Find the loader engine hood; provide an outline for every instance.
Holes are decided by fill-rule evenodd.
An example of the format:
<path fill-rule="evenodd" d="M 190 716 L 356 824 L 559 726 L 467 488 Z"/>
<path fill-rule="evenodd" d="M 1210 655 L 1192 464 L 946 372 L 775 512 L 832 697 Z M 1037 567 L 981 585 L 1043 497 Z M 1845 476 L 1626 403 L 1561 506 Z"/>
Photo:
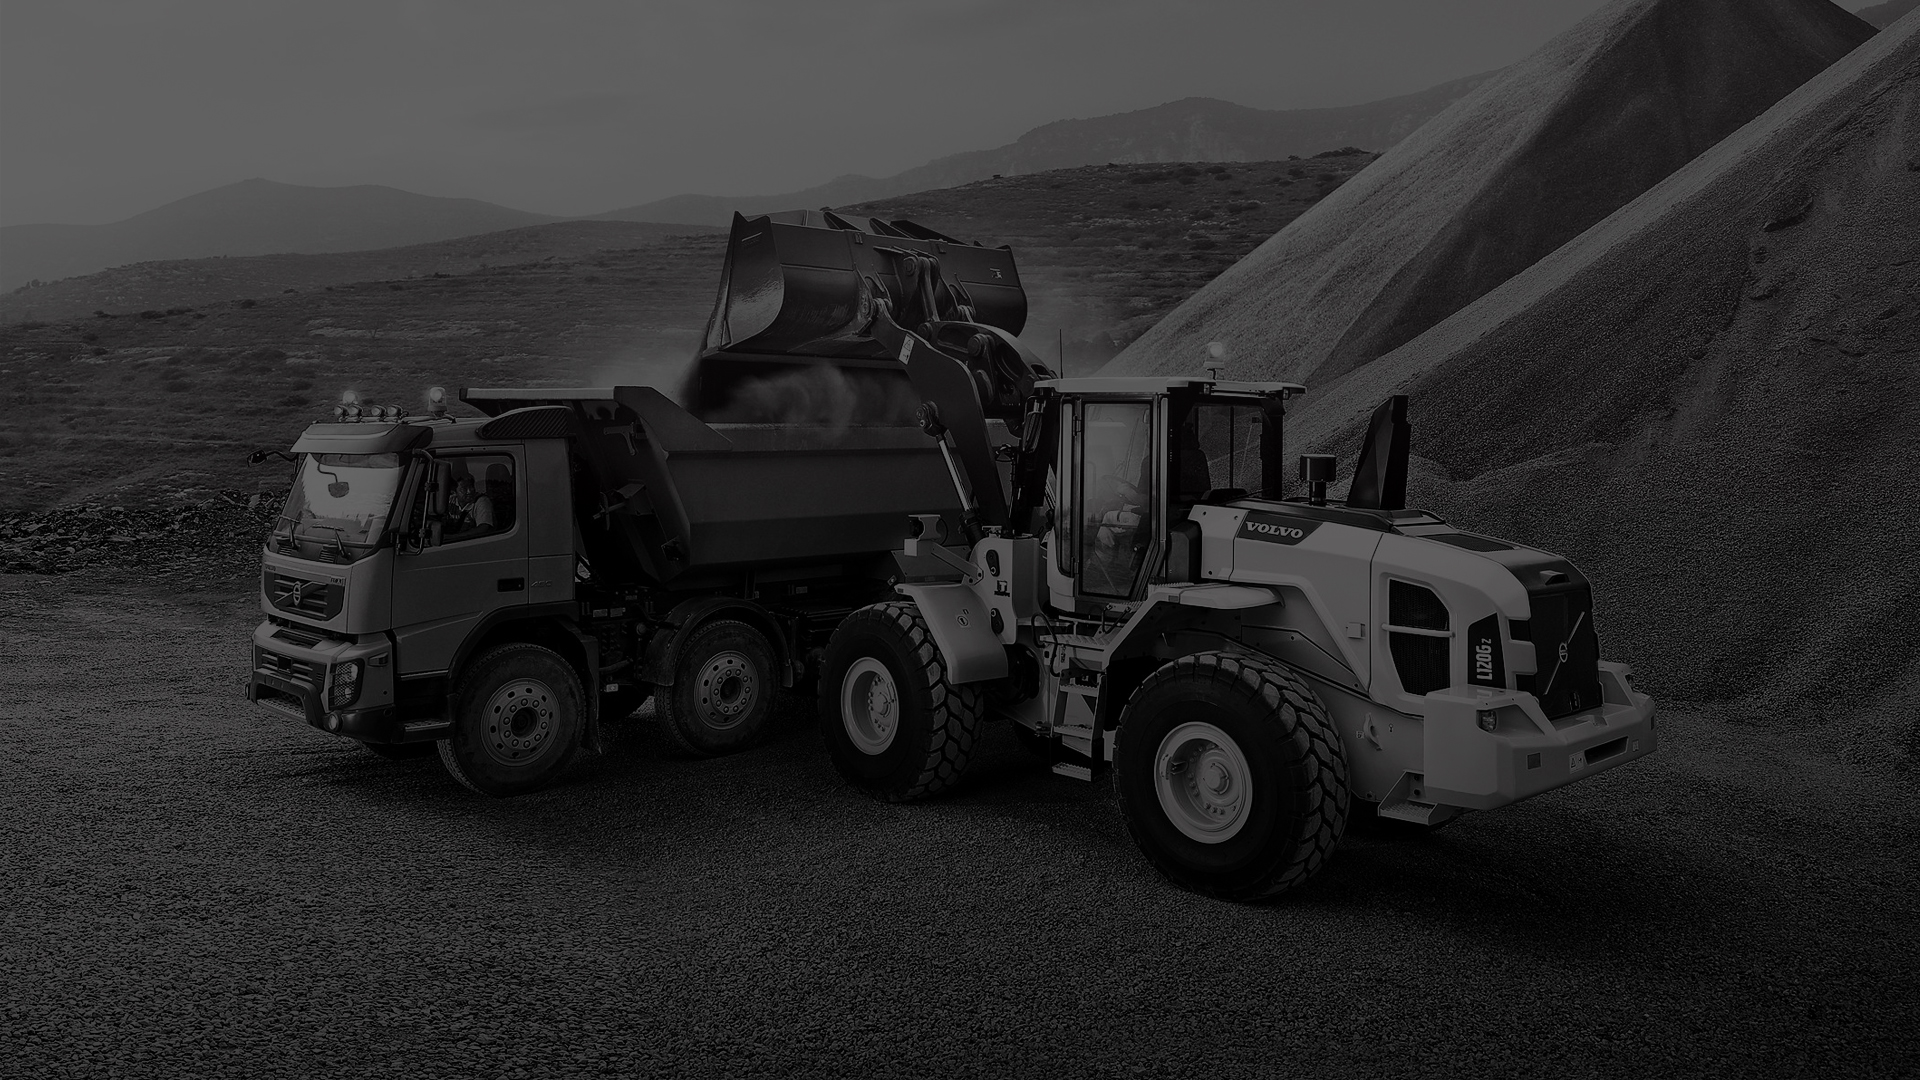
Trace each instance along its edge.
<path fill-rule="evenodd" d="M 1344 652 L 1356 675 L 1405 698 L 1408 706 L 1430 691 L 1464 685 L 1534 692 L 1549 718 L 1567 715 L 1600 702 L 1598 638 L 1594 630 L 1591 589 L 1586 577 L 1564 557 L 1458 529 L 1421 510 L 1381 510 L 1265 500 L 1241 500 L 1225 506 L 1197 506 L 1191 513 L 1203 532 L 1202 577 L 1296 589 Z"/>

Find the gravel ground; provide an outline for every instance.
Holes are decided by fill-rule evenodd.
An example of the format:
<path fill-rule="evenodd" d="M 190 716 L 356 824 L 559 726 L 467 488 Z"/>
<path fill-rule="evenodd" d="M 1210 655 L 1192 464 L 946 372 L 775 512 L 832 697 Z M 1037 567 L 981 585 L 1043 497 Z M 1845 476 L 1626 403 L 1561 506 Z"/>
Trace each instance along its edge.
<path fill-rule="evenodd" d="M 555 791 L 504 803 L 468 795 L 431 760 L 397 763 L 254 709 L 239 698 L 253 613 L 243 580 L 184 590 L 96 567 L 60 577 L 0 576 L 0 944 L 0 1072 L 12 1075 L 1010 1075 L 1913 1075 L 1920 1065 L 1919 863 L 1911 777 L 1820 734 L 1767 730 L 1740 716 L 1668 710 L 1662 754 L 1581 785 L 1417 839 L 1351 838 L 1314 887 L 1270 907 L 1223 905 L 1170 888 L 1135 853 L 1103 786 L 1055 778 L 997 730 L 958 797 L 903 808 L 874 803 L 837 782 L 801 705 L 785 711 L 767 745 L 724 761 L 677 761 L 644 721 Z"/>

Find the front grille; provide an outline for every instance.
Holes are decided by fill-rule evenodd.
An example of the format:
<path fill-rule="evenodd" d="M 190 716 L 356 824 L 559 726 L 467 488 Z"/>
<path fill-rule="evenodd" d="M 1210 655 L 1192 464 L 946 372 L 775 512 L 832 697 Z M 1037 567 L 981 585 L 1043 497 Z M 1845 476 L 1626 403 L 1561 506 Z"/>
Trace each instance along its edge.
<path fill-rule="evenodd" d="M 1389 647 L 1402 687 L 1407 693 L 1418 696 L 1450 686 L 1449 659 L 1450 638 L 1389 632 Z"/>
<path fill-rule="evenodd" d="M 1394 625 L 1432 630 L 1449 630 L 1449 617 L 1447 609 L 1438 596 L 1429 589 L 1403 581 L 1393 580 L 1389 582 L 1389 622 Z"/>
<path fill-rule="evenodd" d="M 1548 718 L 1557 718 L 1599 705 L 1602 701 L 1598 675 L 1599 644 L 1593 623 L 1591 589 L 1583 580 L 1570 585 L 1530 592 L 1530 632 L 1537 659 L 1537 669 L 1532 678 L 1532 688 Z"/>
<path fill-rule="evenodd" d="M 339 614 L 344 600 L 344 586 L 306 579 L 267 568 L 263 573 L 262 588 L 270 603 L 277 609 L 321 620 L 331 619 Z"/>
<path fill-rule="evenodd" d="M 256 669 L 307 682 L 317 687 L 322 684 L 323 665 L 255 648 L 255 663 Z"/>

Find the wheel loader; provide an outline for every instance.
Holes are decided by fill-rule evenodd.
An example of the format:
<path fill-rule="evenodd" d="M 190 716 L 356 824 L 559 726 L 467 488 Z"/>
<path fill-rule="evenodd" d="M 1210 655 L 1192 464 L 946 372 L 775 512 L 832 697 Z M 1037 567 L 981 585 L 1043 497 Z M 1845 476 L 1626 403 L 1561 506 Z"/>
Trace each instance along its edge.
<path fill-rule="evenodd" d="M 979 274 L 980 248 L 898 223 L 801 214 L 736 220 L 712 333 L 732 355 L 786 360 L 856 353 L 897 363 L 911 384 L 922 431 L 940 448 L 960 514 L 920 515 L 898 554 L 925 572 L 896 581 L 893 595 L 853 612 L 834 630 L 818 668 L 820 726 L 834 764 L 849 782 L 887 801 L 930 797 L 961 783 L 985 724 L 1008 721 L 1067 778 L 1110 777 L 1130 833 L 1153 864 L 1179 885 L 1236 901 L 1272 896 L 1311 880 L 1357 816 L 1428 828 L 1586 778 L 1654 752 L 1654 708 L 1625 665 L 1601 661 L 1588 580 L 1564 558 L 1455 527 L 1405 503 L 1409 436 L 1405 397 L 1388 398 L 1373 415 L 1345 499 L 1327 497 L 1337 463 L 1327 455 L 1302 455 L 1293 494 L 1282 484 L 1285 405 L 1305 391 L 1297 384 L 1227 380 L 1217 365 L 1192 378 L 1059 378 L 1017 338 L 1006 281 Z"/>

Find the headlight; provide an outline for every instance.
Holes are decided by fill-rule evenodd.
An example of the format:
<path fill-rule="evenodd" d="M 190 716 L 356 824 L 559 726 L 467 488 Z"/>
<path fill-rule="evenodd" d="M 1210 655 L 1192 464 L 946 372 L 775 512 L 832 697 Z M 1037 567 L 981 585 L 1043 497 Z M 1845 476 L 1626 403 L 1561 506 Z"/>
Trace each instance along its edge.
<path fill-rule="evenodd" d="M 357 659 L 334 665 L 331 670 L 328 698 L 329 708 L 337 710 L 352 704 L 360 695 L 363 661 Z"/>

